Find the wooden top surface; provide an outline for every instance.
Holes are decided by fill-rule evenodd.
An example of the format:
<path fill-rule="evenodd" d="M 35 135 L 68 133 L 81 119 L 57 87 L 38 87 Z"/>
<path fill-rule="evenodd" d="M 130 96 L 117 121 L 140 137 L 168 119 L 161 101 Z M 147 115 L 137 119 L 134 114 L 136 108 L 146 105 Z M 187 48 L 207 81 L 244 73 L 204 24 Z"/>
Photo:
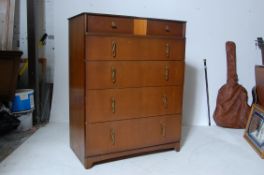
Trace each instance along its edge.
<path fill-rule="evenodd" d="M 70 20 L 77 17 L 84 15 L 88 15 L 101 16 L 117 17 L 133 18 L 138 19 L 156 20 L 164 21 L 177 22 L 186 23 L 186 21 L 179 20 L 165 19 L 150 18 L 144 17 L 140 17 L 130 16 L 122 15 L 106 14 L 98 13 L 85 12 L 81 13 L 77 15 L 73 16 L 67 19 Z"/>

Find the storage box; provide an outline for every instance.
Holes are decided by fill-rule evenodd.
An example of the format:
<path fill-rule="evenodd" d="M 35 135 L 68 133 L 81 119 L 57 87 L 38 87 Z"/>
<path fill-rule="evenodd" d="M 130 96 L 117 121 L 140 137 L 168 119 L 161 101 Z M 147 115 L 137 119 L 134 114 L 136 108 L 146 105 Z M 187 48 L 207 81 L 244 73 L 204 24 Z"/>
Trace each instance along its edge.
<path fill-rule="evenodd" d="M 12 104 L 12 112 L 17 112 L 30 110 L 34 108 L 34 99 L 33 92 L 35 92 L 31 89 L 21 89 L 16 91 L 15 96 L 13 99 Z"/>
<path fill-rule="evenodd" d="M 19 121 L 20 119 L 20 124 L 17 129 L 17 131 L 26 131 L 31 129 L 33 125 L 32 114 L 32 110 L 31 112 L 25 113 L 18 117 Z"/>

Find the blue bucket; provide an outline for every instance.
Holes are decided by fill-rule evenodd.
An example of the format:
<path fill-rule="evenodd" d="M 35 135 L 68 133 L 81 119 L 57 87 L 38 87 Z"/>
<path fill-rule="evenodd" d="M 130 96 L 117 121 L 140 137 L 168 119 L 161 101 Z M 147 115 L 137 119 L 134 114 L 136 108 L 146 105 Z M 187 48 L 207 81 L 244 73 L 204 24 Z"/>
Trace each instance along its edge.
<path fill-rule="evenodd" d="M 34 94 L 33 96 L 34 91 L 31 89 L 21 89 L 16 91 L 15 96 L 13 99 L 12 104 L 12 109 L 11 107 L 12 112 L 19 112 L 31 110 L 34 108 Z"/>

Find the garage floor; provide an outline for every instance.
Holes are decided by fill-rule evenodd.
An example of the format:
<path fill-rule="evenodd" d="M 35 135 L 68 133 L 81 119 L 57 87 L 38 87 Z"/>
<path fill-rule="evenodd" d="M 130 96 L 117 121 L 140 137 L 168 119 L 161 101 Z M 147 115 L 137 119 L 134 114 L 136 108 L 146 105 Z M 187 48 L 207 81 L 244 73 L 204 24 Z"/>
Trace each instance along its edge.
<path fill-rule="evenodd" d="M 60 175 L 121 175 L 128 174 L 135 175 L 156 175 L 160 174 L 169 175 L 203 175 L 207 174 L 220 175 L 247 175 L 251 174 L 258 175 L 263 175 L 264 160 L 259 157 L 243 138 L 243 130 L 225 129 L 217 127 L 184 127 L 183 132 L 182 150 L 178 153 L 172 150 L 130 158 L 113 161 L 106 163 L 98 164 L 86 171 L 69 147 L 69 136 L 68 123 L 50 123 L 36 132 L 0 164 L 0 175 L 45 175 L 49 174 Z"/>
<path fill-rule="evenodd" d="M 36 130 L 34 127 L 33 129 L 26 131 L 14 131 L 9 133 L 2 136 L 0 136 L 0 162 L 4 160 L 4 159 L 16 149 L 30 137 Z"/>

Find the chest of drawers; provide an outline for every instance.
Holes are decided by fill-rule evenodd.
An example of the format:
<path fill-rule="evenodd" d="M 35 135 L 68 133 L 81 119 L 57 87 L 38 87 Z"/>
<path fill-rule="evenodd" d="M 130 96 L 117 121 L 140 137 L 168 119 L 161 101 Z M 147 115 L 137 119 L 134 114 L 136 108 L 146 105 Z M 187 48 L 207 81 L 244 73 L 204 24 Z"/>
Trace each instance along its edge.
<path fill-rule="evenodd" d="M 159 150 L 172 149 L 180 150 L 182 105 L 184 77 L 185 39 L 185 22 L 107 15 L 84 13 L 69 19 L 69 73 L 70 121 L 70 144 L 72 149 L 86 168 L 90 168 L 94 163 L 115 158 L 146 153 Z"/>

